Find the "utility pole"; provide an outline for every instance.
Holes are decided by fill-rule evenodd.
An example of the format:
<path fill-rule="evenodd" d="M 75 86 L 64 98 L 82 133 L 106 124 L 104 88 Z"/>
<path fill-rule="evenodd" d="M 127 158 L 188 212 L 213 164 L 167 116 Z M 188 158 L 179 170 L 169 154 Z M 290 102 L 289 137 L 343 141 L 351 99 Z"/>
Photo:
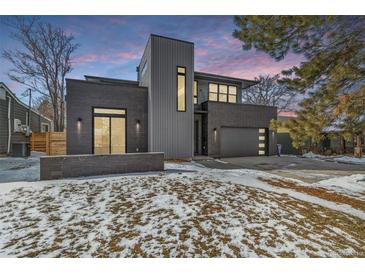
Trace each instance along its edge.
<path fill-rule="evenodd" d="M 31 120 L 31 106 L 32 94 L 32 90 L 30 87 L 28 90 L 29 94 L 28 92 L 29 96 L 29 102 L 28 117 L 28 123 L 27 127 L 28 125 L 27 134 L 31 133 L 30 132 Z"/>

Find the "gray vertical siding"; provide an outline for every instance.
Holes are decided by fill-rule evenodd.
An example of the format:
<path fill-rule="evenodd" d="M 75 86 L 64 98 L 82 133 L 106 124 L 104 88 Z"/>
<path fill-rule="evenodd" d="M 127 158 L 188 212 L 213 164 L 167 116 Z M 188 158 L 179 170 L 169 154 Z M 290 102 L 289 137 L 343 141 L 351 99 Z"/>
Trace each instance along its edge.
<path fill-rule="evenodd" d="M 148 125 L 149 125 L 147 130 L 148 134 L 147 141 L 148 151 L 152 151 L 151 147 L 152 137 L 151 138 L 152 134 L 151 135 L 152 129 L 151 125 L 152 123 L 152 112 L 149 110 L 152 108 L 151 101 L 151 94 L 150 90 L 151 82 L 151 37 L 149 37 L 149 38 L 139 65 L 139 75 L 138 77 L 139 81 L 139 85 L 142 87 L 147 87 L 148 89 L 148 110 L 149 108 L 148 115 Z M 143 76 L 141 75 L 143 67 L 146 63 L 147 69 L 145 74 Z"/>
<path fill-rule="evenodd" d="M 1 100 L 0 98 L 0 153 L 6 153 L 7 151 L 8 130 L 8 121 L 7 117 L 8 101 L 10 99 L 6 98 L 5 100 Z"/>
<path fill-rule="evenodd" d="M 149 150 L 157 152 L 164 151 L 166 159 L 177 158 L 191 158 L 193 155 L 193 97 L 194 63 L 194 44 L 152 35 L 151 38 L 151 82 L 149 88 L 149 114 L 150 122 L 149 126 L 150 130 L 150 135 Z M 177 112 L 177 66 L 182 66 L 186 67 L 186 112 Z"/>
<path fill-rule="evenodd" d="M 11 143 L 22 142 L 29 142 L 29 137 L 22 133 L 14 132 L 14 119 L 19 119 L 23 125 L 26 124 L 26 116 L 29 110 L 26 106 L 20 103 L 6 90 L 6 96 L 7 96 L 5 100 L 0 100 L 0 153 L 3 154 L 7 152 L 8 138 L 8 107 L 9 95 L 11 98 L 11 102 L 10 106 L 11 108 L 10 112 L 11 128 Z M 41 132 L 41 123 L 47 123 L 51 130 L 51 122 L 38 114 L 32 111 L 31 110 L 30 121 L 30 127 L 32 132 Z"/>

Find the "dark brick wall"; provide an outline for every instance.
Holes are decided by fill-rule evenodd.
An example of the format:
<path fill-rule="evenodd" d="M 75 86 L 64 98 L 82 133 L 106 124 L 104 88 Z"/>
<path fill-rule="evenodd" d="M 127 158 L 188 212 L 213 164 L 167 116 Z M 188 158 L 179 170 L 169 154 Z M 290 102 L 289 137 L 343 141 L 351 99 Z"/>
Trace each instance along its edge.
<path fill-rule="evenodd" d="M 148 131 L 148 93 L 146 88 L 131 84 L 114 84 L 77 80 L 67 79 L 67 95 L 66 100 L 67 104 L 67 154 L 92 154 L 92 107 L 125 108 L 127 113 L 126 123 L 127 125 L 127 153 L 148 151 L 148 141 L 147 137 Z M 140 121 L 139 131 L 137 133 L 136 120 Z M 78 128 L 77 123 L 78 118 L 82 119 L 80 128 Z"/>
<path fill-rule="evenodd" d="M 207 102 L 203 104 L 203 108 L 208 111 L 205 133 L 207 137 L 207 155 L 214 157 L 220 157 L 220 130 L 222 126 L 229 127 L 244 127 L 265 128 L 269 128 L 270 120 L 277 118 L 277 108 L 273 107 L 256 105 L 223 103 L 219 102 Z M 272 155 L 276 153 L 276 137 L 271 130 L 269 133 L 269 155 Z M 214 142 L 213 129 L 217 128 L 217 138 Z"/>
<path fill-rule="evenodd" d="M 117 154 L 111 155 L 79 155 L 57 156 L 51 156 L 41 157 L 40 162 L 40 180 L 48 180 L 65 178 L 87 176 L 128 173 L 137 172 L 160 171 L 164 171 L 164 153 L 152 152 L 150 153 L 133 153 L 118 155 Z"/>

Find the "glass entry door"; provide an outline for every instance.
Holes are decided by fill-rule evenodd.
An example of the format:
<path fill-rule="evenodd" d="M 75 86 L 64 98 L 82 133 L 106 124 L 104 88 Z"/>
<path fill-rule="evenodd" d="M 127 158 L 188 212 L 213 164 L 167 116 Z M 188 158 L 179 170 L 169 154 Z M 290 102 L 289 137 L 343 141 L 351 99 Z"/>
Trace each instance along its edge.
<path fill-rule="evenodd" d="M 110 109 L 94 108 L 93 115 L 94 123 L 93 132 L 94 139 L 93 148 L 93 154 L 121 154 L 126 153 L 126 125 L 125 110 L 114 109 Z"/>

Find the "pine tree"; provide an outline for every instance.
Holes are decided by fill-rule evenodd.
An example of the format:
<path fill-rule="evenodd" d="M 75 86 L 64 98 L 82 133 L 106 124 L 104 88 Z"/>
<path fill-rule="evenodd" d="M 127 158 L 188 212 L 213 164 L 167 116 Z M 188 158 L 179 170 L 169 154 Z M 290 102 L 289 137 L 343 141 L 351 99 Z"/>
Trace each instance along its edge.
<path fill-rule="evenodd" d="M 284 76 L 280 81 L 290 89 L 306 94 L 306 99 L 301 103 L 298 118 L 288 123 L 288 128 L 296 146 L 301 146 L 305 140 L 313 141 L 318 143 L 324 137 L 323 128 L 331 126 L 338 126 L 346 138 L 350 136 L 357 136 L 357 151 L 361 151 L 361 137 L 365 131 L 365 109 L 364 105 L 365 71 L 365 16 L 236 16 L 234 20 L 237 28 L 232 35 L 243 42 L 243 49 L 249 49 L 254 48 L 267 53 L 276 60 L 283 60 L 290 51 L 305 56 L 305 61 L 299 65 L 282 72 Z"/>

